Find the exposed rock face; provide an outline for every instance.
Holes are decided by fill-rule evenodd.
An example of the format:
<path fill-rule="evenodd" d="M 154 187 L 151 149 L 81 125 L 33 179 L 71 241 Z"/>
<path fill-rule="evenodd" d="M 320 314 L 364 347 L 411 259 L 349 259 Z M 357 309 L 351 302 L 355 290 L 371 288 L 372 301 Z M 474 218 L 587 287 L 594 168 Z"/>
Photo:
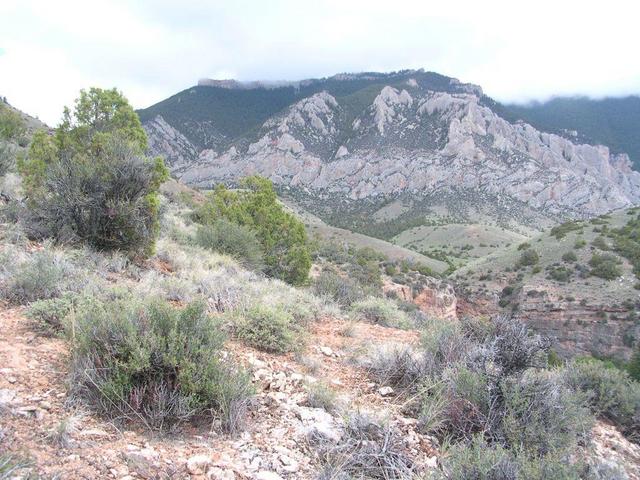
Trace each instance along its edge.
<path fill-rule="evenodd" d="M 577 355 L 596 355 L 604 357 L 613 357 L 628 360 L 633 354 L 633 341 L 640 337 L 640 323 L 636 321 L 633 306 L 591 304 L 575 300 L 570 300 L 530 286 L 523 289 L 515 300 L 518 308 L 514 315 L 534 330 L 552 340 L 554 350 L 565 358 Z M 457 301 L 457 313 L 458 317 L 469 316 L 475 317 L 484 315 L 491 316 L 499 313 L 503 310 L 498 305 L 499 296 L 495 294 L 459 294 Z M 529 290 L 535 291 L 536 295 L 530 295 Z"/>
<path fill-rule="evenodd" d="M 167 123 L 162 116 L 158 115 L 151 121 L 145 123 L 144 127 L 148 137 L 149 147 L 151 151 L 162 155 L 165 159 L 167 165 L 173 170 L 189 165 L 198 155 L 197 149 L 190 143 L 188 139 L 177 130 Z"/>
<path fill-rule="evenodd" d="M 410 79 L 400 88 L 384 86 L 368 106 L 360 110 L 324 91 L 304 98 L 264 123 L 257 137 L 239 139 L 220 152 L 209 149 L 198 152 L 181 133 L 158 117 L 145 123 L 153 152 L 165 154 L 174 173 L 184 182 L 206 187 L 217 182 L 233 182 L 243 176 L 257 173 L 268 177 L 280 185 L 299 188 L 313 195 L 359 200 L 407 194 L 419 196 L 462 189 L 513 200 L 550 216 L 576 217 L 597 214 L 638 203 L 640 199 L 640 173 L 632 171 L 627 155 L 612 155 L 607 147 L 575 144 L 560 136 L 541 132 L 524 123 L 511 124 L 499 116 L 483 103 L 479 88 L 471 85 L 464 90 L 458 82 L 458 93 L 427 90 L 420 86 L 420 81 Z"/>
<path fill-rule="evenodd" d="M 530 296 L 523 292 L 519 298 L 519 309 L 516 316 L 540 333 L 554 340 L 555 351 L 564 356 L 585 355 L 595 354 L 604 357 L 614 357 L 628 360 L 633 353 L 633 340 L 640 337 L 640 324 L 635 319 L 633 308 L 611 305 L 591 305 L 573 301 L 561 300 L 543 292 L 536 296 Z"/>
<path fill-rule="evenodd" d="M 399 284 L 391 282 L 384 286 L 385 293 L 394 292 L 398 299 L 416 304 L 420 310 L 431 317 L 447 319 L 457 319 L 457 300 L 455 292 L 453 288 L 449 283 L 429 277 L 422 277 L 422 282 L 418 285 L 411 286 Z"/>

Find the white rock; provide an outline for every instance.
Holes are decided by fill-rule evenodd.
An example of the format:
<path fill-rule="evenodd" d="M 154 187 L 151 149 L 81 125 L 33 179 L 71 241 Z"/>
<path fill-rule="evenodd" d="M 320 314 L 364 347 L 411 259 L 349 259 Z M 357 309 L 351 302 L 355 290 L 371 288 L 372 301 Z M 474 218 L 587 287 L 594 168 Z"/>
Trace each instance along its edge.
<path fill-rule="evenodd" d="M 256 473 L 255 478 L 257 480 L 282 480 L 282 477 L 275 472 L 271 471 L 264 471 L 264 470 Z"/>
<path fill-rule="evenodd" d="M 330 347 L 324 346 L 320 346 L 319 348 L 321 353 L 325 355 L 326 356 L 333 356 L 333 351 Z"/>
<path fill-rule="evenodd" d="M 380 388 L 379 387 L 378 392 L 379 394 L 384 397 L 392 395 L 394 392 L 393 388 L 389 386 L 385 386 Z"/>

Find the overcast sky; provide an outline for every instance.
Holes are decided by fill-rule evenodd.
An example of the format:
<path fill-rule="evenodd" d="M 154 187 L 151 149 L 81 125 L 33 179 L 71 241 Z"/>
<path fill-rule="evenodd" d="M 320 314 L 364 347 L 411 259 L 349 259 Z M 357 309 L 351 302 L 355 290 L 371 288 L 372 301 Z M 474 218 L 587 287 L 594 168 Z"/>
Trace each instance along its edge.
<path fill-rule="evenodd" d="M 13 105 L 54 125 L 58 121 L 64 105 L 70 105 L 81 87 L 95 86 L 120 88 L 136 108 L 146 107 L 196 83 L 201 77 L 277 80 L 328 76 L 339 72 L 388 71 L 409 68 L 423 68 L 481 85 L 488 94 L 502 101 L 525 101 L 563 94 L 586 94 L 592 96 L 640 94 L 640 6 L 633 0 L 584 1 L 552 0 L 521 1 L 459 0 L 452 1 L 300 0 L 194 0 L 72 1 L 0 0 L 0 91 Z"/>

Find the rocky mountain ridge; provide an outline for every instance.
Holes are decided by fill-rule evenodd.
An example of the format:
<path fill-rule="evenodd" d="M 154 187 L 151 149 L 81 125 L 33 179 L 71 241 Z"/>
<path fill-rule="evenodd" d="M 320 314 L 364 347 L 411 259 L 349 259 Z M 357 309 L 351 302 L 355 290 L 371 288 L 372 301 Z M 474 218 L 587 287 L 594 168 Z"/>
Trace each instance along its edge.
<path fill-rule="evenodd" d="M 640 173 L 633 171 L 627 154 L 611 154 L 607 147 L 573 143 L 562 136 L 541 132 L 524 122 L 510 123 L 494 112 L 479 88 L 450 79 L 450 91 L 441 91 L 422 78 L 420 72 L 407 72 L 404 76 L 385 79 L 389 85 L 365 87 L 368 97 L 361 92 L 341 96 L 324 89 L 300 99 L 280 112 L 271 116 L 252 132 L 230 140 L 212 139 L 209 148 L 199 149 L 181 130 L 181 125 L 172 125 L 159 113 L 144 122 L 153 153 L 165 155 L 175 176 L 188 184 L 206 187 L 218 182 L 232 183 L 240 177 L 256 173 L 269 177 L 278 185 L 300 191 L 306 196 L 339 199 L 354 202 L 395 198 L 410 195 L 413 199 L 462 191 L 473 194 L 469 204 L 505 202 L 515 216 L 525 206 L 535 212 L 528 220 L 532 224 L 540 217 L 586 217 L 635 204 L 640 201 Z"/>

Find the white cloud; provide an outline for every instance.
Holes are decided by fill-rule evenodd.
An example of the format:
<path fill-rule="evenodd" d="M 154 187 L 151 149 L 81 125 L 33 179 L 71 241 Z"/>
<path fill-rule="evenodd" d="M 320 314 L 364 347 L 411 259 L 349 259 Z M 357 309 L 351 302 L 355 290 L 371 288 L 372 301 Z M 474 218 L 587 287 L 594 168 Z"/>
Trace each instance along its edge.
<path fill-rule="evenodd" d="M 487 93 L 501 100 L 525 100 L 559 94 L 587 94 L 595 96 L 640 93 L 640 62 L 636 62 L 640 31 L 636 25 L 640 10 L 634 1 L 612 0 L 608 2 L 543 0 L 528 2 L 458 0 L 454 2 L 413 1 L 337 0 L 312 1 L 292 0 L 253 1 L 159 0 L 89 2 L 85 1 L 2 0 L 0 8 L 0 93 L 20 108 L 55 124 L 64 105 L 70 104 L 80 88 L 96 85 L 121 88 L 136 107 L 145 107 L 195 83 L 201 77 L 235 77 L 243 80 L 262 79 L 276 80 L 323 76 L 345 71 L 390 70 L 421 67 L 482 85 Z"/>

